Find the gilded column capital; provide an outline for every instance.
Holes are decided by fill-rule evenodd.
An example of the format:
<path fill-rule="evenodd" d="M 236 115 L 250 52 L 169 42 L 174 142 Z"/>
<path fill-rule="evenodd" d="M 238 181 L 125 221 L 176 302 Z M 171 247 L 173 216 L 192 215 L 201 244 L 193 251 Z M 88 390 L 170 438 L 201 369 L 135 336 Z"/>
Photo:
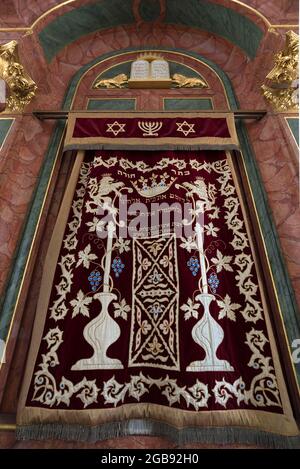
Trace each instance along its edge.
<path fill-rule="evenodd" d="M 19 59 L 18 50 L 18 42 L 14 40 L 0 46 L 0 76 L 6 83 L 9 90 L 8 96 L 6 104 L 8 109 L 11 111 L 18 111 L 22 112 L 24 110 L 25 106 L 29 104 L 35 95 L 37 86 L 21 64 Z"/>
<path fill-rule="evenodd" d="M 286 39 L 285 48 L 275 55 L 275 64 L 273 68 L 266 77 L 266 83 L 262 87 L 263 95 L 273 106 L 278 111 L 284 111 L 297 110 L 299 107 L 299 94 L 298 90 L 299 86 L 299 73 L 298 69 L 299 65 L 299 37 L 294 31 L 288 31 L 286 34 Z"/>

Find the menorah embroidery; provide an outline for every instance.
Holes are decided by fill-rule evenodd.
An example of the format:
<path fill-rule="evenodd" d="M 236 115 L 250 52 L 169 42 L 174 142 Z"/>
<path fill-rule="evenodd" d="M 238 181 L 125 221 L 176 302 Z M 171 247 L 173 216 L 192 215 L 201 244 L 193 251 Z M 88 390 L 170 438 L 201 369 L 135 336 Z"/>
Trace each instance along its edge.
<path fill-rule="evenodd" d="M 162 125 L 162 122 L 157 122 L 151 121 L 153 122 L 148 121 L 146 122 L 142 121 L 141 123 L 139 120 L 138 125 L 138 127 L 144 132 L 143 135 L 144 136 L 150 137 L 154 136 L 158 136 L 158 134 L 157 132 L 161 129 Z"/>

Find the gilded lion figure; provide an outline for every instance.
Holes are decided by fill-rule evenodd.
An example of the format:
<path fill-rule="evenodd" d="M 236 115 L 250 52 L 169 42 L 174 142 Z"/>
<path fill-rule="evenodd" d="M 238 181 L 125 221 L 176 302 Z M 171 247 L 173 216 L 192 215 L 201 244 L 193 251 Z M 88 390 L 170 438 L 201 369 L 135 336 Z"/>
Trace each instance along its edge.
<path fill-rule="evenodd" d="M 181 88 L 183 87 L 188 88 L 196 87 L 201 88 L 207 88 L 206 82 L 200 78 L 192 77 L 187 77 L 183 75 L 179 74 L 174 74 L 172 78 L 173 85 L 176 87 Z M 115 76 L 115 77 L 97 80 L 94 85 L 93 88 L 97 89 L 102 88 L 123 88 L 127 86 L 128 82 L 128 76 L 125 74 L 119 74 Z"/>
<path fill-rule="evenodd" d="M 128 78 L 126 74 L 119 74 L 114 77 L 105 79 L 100 79 L 94 84 L 93 88 L 99 89 L 100 88 L 122 88 L 126 86 L 128 82 Z"/>
<path fill-rule="evenodd" d="M 205 81 L 200 78 L 192 77 L 187 77 L 183 75 L 177 73 L 175 74 L 174 74 L 172 78 L 173 83 L 176 87 L 183 88 L 181 87 L 190 88 L 195 87 L 202 88 L 206 88 L 208 87 Z"/>

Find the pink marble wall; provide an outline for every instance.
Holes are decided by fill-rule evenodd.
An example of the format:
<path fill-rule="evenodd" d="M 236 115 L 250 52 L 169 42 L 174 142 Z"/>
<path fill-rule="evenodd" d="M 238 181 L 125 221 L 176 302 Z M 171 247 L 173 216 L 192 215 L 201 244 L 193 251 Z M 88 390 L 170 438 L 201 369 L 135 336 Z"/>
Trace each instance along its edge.
<path fill-rule="evenodd" d="M 64 1 L 54 0 L 1 0 L 0 7 L 0 28 L 29 27 L 43 15 L 50 11 L 54 8 L 59 6 L 59 14 L 73 9 L 84 4 L 90 3 L 90 0 L 75 0 L 67 5 L 63 5 Z M 63 4 L 60 7 L 59 4 Z"/>
<path fill-rule="evenodd" d="M 56 7 L 62 4 L 59 8 L 59 13 L 69 11 L 82 5 L 90 2 L 90 0 L 75 0 L 67 5 L 63 5 L 64 1 L 52 0 L 19 0 L 2 0 L 0 6 L 0 28 L 25 27 L 29 27 L 43 15 L 48 16 L 47 12 Z M 214 0 L 214 3 L 218 3 L 235 10 L 259 23 L 260 21 L 264 22 L 256 13 L 247 8 L 247 6 L 254 8 L 258 12 L 264 15 L 273 24 L 288 23 L 298 24 L 298 5 L 296 0 L 266 0 L 263 2 L 260 0 L 250 0 L 244 1 L 240 0 L 239 3 L 235 3 L 231 0 Z M 138 6 L 139 0 L 133 0 Z"/>
<path fill-rule="evenodd" d="M 169 25 L 141 23 L 137 26 L 121 27 L 88 35 L 68 46 L 48 65 L 45 61 L 37 37 L 38 32 L 57 15 L 88 2 L 84 0 L 77 1 L 52 12 L 38 23 L 32 34 L 26 35 L 22 32 L 0 31 L 0 43 L 15 38 L 19 40 L 21 60 L 39 87 L 38 95 L 27 108 L 25 115 L 15 115 L 15 122 L 0 155 L 0 288 L 4 289 L 7 278 L 43 160 L 53 129 L 53 122 L 40 122 L 29 113 L 34 109 L 59 109 L 70 80 L 80 67 L 103 54 L 129 47 L 141 48 L 146 47 L 177 48 L 195 52 L 213 61 L 228 74 L 242 109 L 258 109 L 267 108 L 259 89 L 265 77 L 272 67 L 274 51 L 279 49 L 284 43 L 283 30 L 275 32 L 265 29 L 265 35 L 256 58 L 251 62 L 239 48 L 222 39 L 204 31 Z M 281 115 L 274 114 L 270 108 L 268 117 L 259 122 L 247 125 L 249 133 L 280 239 L 284 255 L 293 286 L 300 304 L 299 208 L 297 151 Z M 13 333 L 9 342 L 7 364 L 1 369 L 0 391 L 3 395 L 1 411 L 15 413 L 16 406 L 25 357 L 29 342 L 42 263 L 50 232 L 45 226 L 52 227 L 67 173 L 66 167 L 57 180 L 56 197 L 51 201 L 52 186 L 47 204 L 50 216 L 43 215 L 36 240 L 44 239 L 42 245 L 36 244 L 15 319 Z M 102 70 L 118 62 L 118 58 L 112 58 L 88 72 L 82 80 L 72 109 L 84 109 L 89 97 L 137 97 L 138 109 L 155 110 L 162 108 L 162 98 L 168 95 L 174 97 L 211 96 L 216 109 L 227 109 L 223 88 L 213 72 L 201 64 L 196 65 L 210 85 L 210 90 L 170 90 L 142 91 L 126 90 L 96 91 L 91 89 L 92 82 Z M 0 4 L 0 18 L 2 9 L 10 4 L 2 24 L 9 26 L 28 25 L 39 15 L 56 2 L 36 2 L 32 0 L 8 2 Z M 167 447 L 165 440 L 133 437 L 113 444 L 122 447 Z M 165 54 L 167 59 L 179 61 L 195 68 L 195 62 L 190 58 L 171 53 Z M 285 7 L 289 7 L 287 1 L 281 0 L 282 10 L 268 9 L 273 22 L 279 22 Z M 235 4 L 236 10 L 249 16 L 262 27 L 263 21 L 243 6 Z M 7 445 L 15 445 L 14 439 L 0 432 L 0 437 L 5 440 Z M 260 3 L 277 3 L 276 2 L 247 2 L 261 9 Z M 48 446 L 59 447 L 58 443 L 47 442 Z M 36 447 L 43 447 L 42 443 L 28 443 Z M 227 6 L 228 0 L 215 0 Z M 23 443 L 18 443 L 16 447 L 22 447 Z M 30 295 L 26 295 L 30 286 Z M 26 4 L 28 9 L 22 10 Z M 136 56 L 131 54 L 128 59 Z"/>
<path fill-rule="evenodd" d="M 0 290 L 5 286 L 11 263 L 25 219 L 36 183 L 43 158 L 49 142 L 49 137 L 53 128 L 53 123 L 40 124 L 33 116 L 13 116 L 15 119 L 9 135 L 0 154 L 0 188 L 0 261 L 1 265 L 0 274 Z M 11 117 L 8 113 L 6 117 Z"/>
<path fill-rule="evenodd" d="M 283 253 L 289 273 L 299 304 L 300 295 L 300 258 L 299 254 L 300 226 L 299 187 L 299 161 L 297 156 L 298 152 L 290 134 L 286 131 L 287 124 L 281 122 L 281 116 L 275 115 L 270 115 L 261 122 L 248 127 L 249 134 L 259 167 L 262 178 L 268 197 L 269 202 L 280 240 Z"/>
<path fill-rule="evenodd" d="M 259 0 L 249 0 L 247 3 L 261 13 L 267 17 L 272 24 L 298 24 L 299 20 L 299 2 L 296 0 L 276 0 L 275 2 L 272 0 L 267 0 L 263 1 Z"/>

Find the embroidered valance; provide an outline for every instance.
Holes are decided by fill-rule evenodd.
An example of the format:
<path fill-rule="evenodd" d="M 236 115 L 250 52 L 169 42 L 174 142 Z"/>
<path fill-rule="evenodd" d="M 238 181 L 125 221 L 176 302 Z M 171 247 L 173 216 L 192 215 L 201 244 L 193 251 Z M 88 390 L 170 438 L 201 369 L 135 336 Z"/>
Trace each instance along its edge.
<path fill-rule="evenodd" d="M 155 113 L 86 113 L 74 112 L 69 114 L 67 131 L 64 149 L 112 149 L 155 150 L 177 149 L 182 150 L 209 149 L 213 150 L 220 149 L 229 150 L 238 149 L 238 141 L 235 128 L 234 117 L 232 113 L 222 113 L 218 114 L 208 113 Z"/>

